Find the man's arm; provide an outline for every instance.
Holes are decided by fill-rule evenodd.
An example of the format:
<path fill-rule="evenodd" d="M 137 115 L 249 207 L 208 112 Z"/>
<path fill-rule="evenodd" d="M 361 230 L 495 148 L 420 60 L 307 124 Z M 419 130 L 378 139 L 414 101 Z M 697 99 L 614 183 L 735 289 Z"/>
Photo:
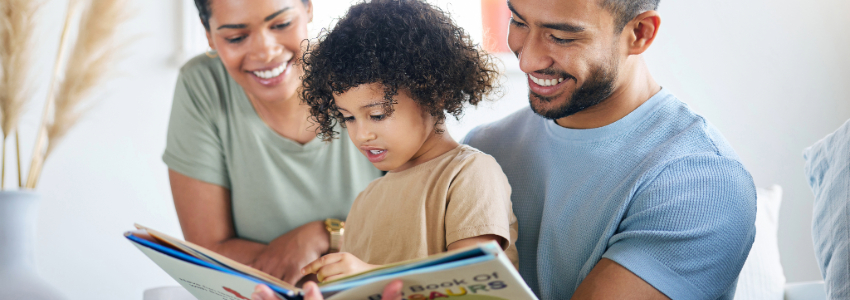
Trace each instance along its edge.
<path fill-rule="evenodd" d="M 573 295 L 572 299 L 669 299 L 669 298 L 636 275 L 624 267 L 609 259 L 603 258 L 596 265 L 582 282 Z"/>

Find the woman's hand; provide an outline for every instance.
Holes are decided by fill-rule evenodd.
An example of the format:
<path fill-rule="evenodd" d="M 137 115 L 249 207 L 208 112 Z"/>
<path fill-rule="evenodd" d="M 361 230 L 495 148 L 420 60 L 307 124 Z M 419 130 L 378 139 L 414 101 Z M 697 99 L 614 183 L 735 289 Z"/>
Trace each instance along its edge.
<path fill-rule="evenodd" d="M 379 265 L 371 265 L 364 262 L 350 253 L 341 252 L 337 253 L 328 254 L 314 261 L 302 269 L 301 272 L 304 275 L 315 273 L 320 282 L 328 280 L 332 280 L 353 274 L 362 272 L 376 268 Z"/>
<path fill-rule="evenodd" d="M 394 280 L 385 286 L 381 299 L 384 300 L 402 300 L 401 291 L 403 284 L 401 280 Z M 269 287 L 265 285 L 257 285 L 253 294 L 252 295 L 252 300 L 280 300 Z M 303 289 L 305 295 L 303 300 L 324 300 L 317 285 L 311 281 L 304 284 Z"/>
<path fill-rule="evenodd" d="M 255 268 L 281 279 L 286 282 L 293 284 L 297 283 L 305 274 L 302 274 L 301 268 L 320 257 L 324 253 L 328 251 L 329 245 L 329 235 L 324 226 L 323 221 L 314 221 L 301 226 L 273 240 L 257 257 L 251 265 Z"/>

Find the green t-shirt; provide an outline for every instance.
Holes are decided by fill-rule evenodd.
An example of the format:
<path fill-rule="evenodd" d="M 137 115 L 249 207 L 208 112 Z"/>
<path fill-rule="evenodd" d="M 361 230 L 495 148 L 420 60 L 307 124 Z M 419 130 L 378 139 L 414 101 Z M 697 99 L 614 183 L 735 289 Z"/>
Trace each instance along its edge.
<path fill-rule="evenodd" d="M 305 223 L 330 217 L 344 219 L 358 193 L 381 174 L 358 150 L 350 141 L 345 130 L 341 130 L 341 139 L 326 143 L 317 138 L 303 145 L 280 136 L 260 119 L 243 90 L 227 73 L 220 59 L 201 55 L 192 59 L 181 68 L 176 86 L 167 137 L 167 144 L 163 159 L 170 169 L 187 176 L 227 188 L 231 194 L 233 219 L 237 237 L 265 243 Z"/>

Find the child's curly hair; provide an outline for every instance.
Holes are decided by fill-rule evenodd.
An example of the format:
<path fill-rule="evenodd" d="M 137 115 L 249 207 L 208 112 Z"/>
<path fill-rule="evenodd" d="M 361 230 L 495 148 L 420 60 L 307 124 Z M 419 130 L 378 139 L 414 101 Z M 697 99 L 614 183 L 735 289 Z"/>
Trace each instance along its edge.
<path fill-rule="evenodd" d="M 393 97 L 401 90 L 406 90 L 421 108 L 437 119 L 437 124 L 445 122 L 446 112 L 459 119 L 465 103 L 476 105 L 488 94 L 496 88 L 498 72 L 490 56 L 479 50 L 462 28 L 455 25 L 448 15 L 438 8 L 419 0 L 372 0 L 359 3 L 351 7 L 330 32 L 324 32 L 319 38 L 319 43 L 305 51 L 303 59 L 305 71 L 303 79 L 302 99 L 311 107 L 312 119 L 319 125 L 318 136 L 328 142 L 339 134 L 334 129 L 337 123 L 345 126 L 333 97 L 363 84 L 380 83 L 384 89 L 384 110 L 388 115 L 393 113 Z"/>

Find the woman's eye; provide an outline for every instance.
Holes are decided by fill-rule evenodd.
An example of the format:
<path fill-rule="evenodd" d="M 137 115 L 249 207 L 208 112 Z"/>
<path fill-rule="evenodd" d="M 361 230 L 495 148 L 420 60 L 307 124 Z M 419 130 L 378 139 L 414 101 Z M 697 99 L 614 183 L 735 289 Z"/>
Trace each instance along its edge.
<path fill-rule="evenodd" d="M 290 22 L 287 22 L 279 24 L 272 26 L 273 29 L 283 29 L 287 27 L 291 24 L 291 20 Z"/>
<path fill-rule="evenodd" d="M 375 121 L 382 121 L 385 117 L 386 116 L 382 114 L 380 115 L 371 115 L 370 118 Z"/>
<path fill-rule="evenodd" d="M 346 123 L 350 123 L 354 121 L 356 119 L 352 116 L 348 117 L 343 117 L 343 121 Z"/>
<path fill-rule="evenodd" d="M 238 36 L 240 37 L 230 38 L 225 38 L 225 39 L 228 43 L 235 44 L 240 42 L 245 39 L 245 36 Z"/>

